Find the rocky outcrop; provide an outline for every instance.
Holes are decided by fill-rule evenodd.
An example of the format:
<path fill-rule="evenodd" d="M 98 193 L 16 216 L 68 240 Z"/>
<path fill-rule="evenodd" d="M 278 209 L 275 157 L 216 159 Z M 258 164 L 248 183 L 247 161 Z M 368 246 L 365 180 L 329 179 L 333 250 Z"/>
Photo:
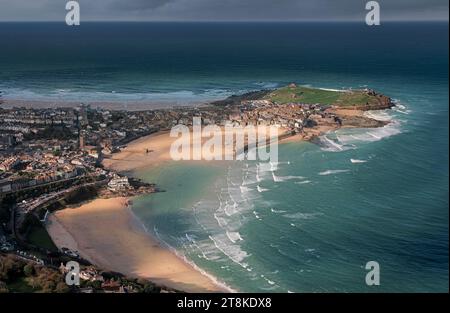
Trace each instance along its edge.
<path fill-rule="evenodd" d="M 359 110 L 363 111 L 374 110 L 380 110 L 389 109 L 395 106 L 395 105 L 391 98 L 381 94 L 376 94 L 376 99 L 378 103 L 368 103 L 361 105 L 349 106 L 345 106 L 339 107 L 339 109 L 344 110 Z"/>
<path fill-rule="evenodd" d="M 371 128 L 382 127 L 388 124 L 389 123 L 385 121 L 381 121 L 369 118 L 362 116 L 341 116 L 340 118 L 342 127 L 346 127 L 365 128 Z"/>
<path fill-rule="evenodd" d="M 259 90 L 261 91 L 256 91 L 250 92 L 240 95 L 233 95 L 223 100 L 221 100 L 215 101 L 211 103 L 212 105 L 221 106 L 237 106 L 241 104 L 241 101 L 252 100 L 258 100 L 262 99 L 271 92 L 273 91 L 271 90 Z"/>

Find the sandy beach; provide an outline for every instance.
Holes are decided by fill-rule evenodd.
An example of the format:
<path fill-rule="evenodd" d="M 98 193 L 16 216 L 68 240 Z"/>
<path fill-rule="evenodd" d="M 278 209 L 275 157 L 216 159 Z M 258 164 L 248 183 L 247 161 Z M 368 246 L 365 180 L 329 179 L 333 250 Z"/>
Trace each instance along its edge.
<path fill-rule="evenodd" d="M 131 276 L 147 278 L 157 283 L 189 292 L 208 292 L 229 291 L 216 284 L 207 276 L 203 274 L 167 248 L 162 246 L 157 240 L 146 233 L 142 225 L 127 206 L 128 198 L 114 198 L 109 200 L 97 199 L 79 207 L 56 212 L 49 217 L 47 228 L 56 245 L 60 248 L 65 247 L 78 251 L 80 255 L 99 267 L 123 273 Z M 160 132 L 139 139 L 128 144 L 122 151 L 111 156 L 103 161 L 104 166 L 119 172 L 135 173 L 141 169 L 147 169 L 159 165 L 163 162 L 171 161 L 170 149 L 171 145 L 176 139 L 171 137 L 169 132 Z M 209 162 L 202 159 L 200 162 Z"/>
<path fill-rule="evenodd" d="M 50 216 L 47 225 L 48 231 L 58 248 L 66 247 L 78 251 L 82 257 L 103 269 L 115 271 L 134 277 L 142 277 L 147 278 L 157 283 L 188 292 L 218 292 L 227 290 L 221 288 L 206 276 L 202 274 L 166 248 L 161 246 L 157 241 L 148 235 L 127 206 L 128 198 L 114 198 L 110 199 L 98 199 L 73 209 L 66 209 L 55 213 Z"/>
<path fill-rule="evenodd" d="M 178 139 L 170 136 L 170 131 L 161 131 L 138 139 L 130 143 L 123 149 L 119 153 L 115 153 L 109 157 L 104 159 L 103 164 L 106 167 L 119 172 L 130 172 L 137 171 L 144 168 L 147 169 L 157 166 L 164 162 L 171 161 L 172 159 L 170 152 L 171 145 Z M 225 157 L 230 155 L 233 159 L 236 151 L 226 151 L 223 148 L 222 151 L 218 151 L 221 159 L 225 159 Z M 191 156 L 195 153 L 199 153 L 199 149 L 192 145 L 192 141 L 183 140 L 181 141 L 190 144 L 191 148 Z M 287 131 L 280 127 L 277 131 L 279 137 Z M 233 130 L 234 134 L 245 132 L 241 129 Z M 208 141 L 208 137 L 202 138 L 202 144 Z M 267 138 L 269 138 L 269 131 L 267 127 L 266 132 Z M 203 159 L 202 158 L 201 162 L 209 162 Z M 222 130 L 225 137 L 226 132 Z M 192 131 L 191 133 L 191 140 L 192 138 Z M 230 131 L 227 132 L 229 135 Z"/>
<path fill-rule="evenodd" d="M 121 151 L 112 155 L 108 158 L 104 159 L 103 164 L 106 167 L 116 171 L 123 172 L 135 171 L 144 168 L 148 169 L 170 160 L 170 146 L 175 139 L 170 137 L 169 131 L 164 131 L 140 138 L 130 143 Z M 149 151 L 147 154 L 147 148 Z"/>

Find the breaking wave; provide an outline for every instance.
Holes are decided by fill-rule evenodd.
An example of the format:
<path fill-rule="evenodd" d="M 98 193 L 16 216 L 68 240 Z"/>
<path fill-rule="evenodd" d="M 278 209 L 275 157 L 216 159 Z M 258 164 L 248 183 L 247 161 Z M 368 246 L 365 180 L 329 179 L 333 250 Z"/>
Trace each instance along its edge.
<path fill-rule="evenodd" d="M 350 162 L 356 164 L 361 163 L 365 163 L 368 161 L 366 160 L 354 159 L 350 159 Z"/>
<path fill-rule="evenodd" d="M 319 173 L 319 175 L 324 176 L 335 174 L 344 173 L 351 171 L 347 169 L 343 170 L 327 170 Z"/>
<path fill-rule="evenodd" d="M 392 115 L 390 115 L 388 110 L 382 111 L 368 111 L 364 113 L 366 117 L 381 121 L 388 122 L 388 124 L 382 127 L 374 128 L 345 128 L 332 132 L 330 132 L 320 137 L 319 136 L 318 144 L 323 151 L 334 152 L 339 152 L 357 148 L 358 144 L 365 142 L 375 142 L 401 133 L 401 124 L 400 120 L 394 119 Z"/>
<path fill-rule="evenodd" d="M 315 217 L 323 215 L 323 213 L 303 213 L 297 212 L 299 213 L 288 214 L 282 215 L 285 217 L 292 219 L 304 219 L 306 220 L 315 218 Z"/>

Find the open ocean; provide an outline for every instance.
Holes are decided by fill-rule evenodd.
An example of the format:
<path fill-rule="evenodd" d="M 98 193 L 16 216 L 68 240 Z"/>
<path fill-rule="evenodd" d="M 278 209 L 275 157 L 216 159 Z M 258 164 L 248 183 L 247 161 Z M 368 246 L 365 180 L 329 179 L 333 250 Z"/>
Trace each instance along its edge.
<path fill-rule="evenodd" d="M 369 27 L 362 23 L 87 23 L 72 28 L 56 23 L 0 23 L 0 89 L 6 99 L 143 102 L 196 103 L 247 91 L 282 86 L 291 82 L 325 88 L 361 88 L 367 86 L 395 99 L 399 105 L 392 110 L 370 113 L 378 118 L 392 120 L 388 126 L 377 129 L 341 130 L 322 137 L 320 145 L 308 143 L 286 143 L 279 147 L 279 163 L 236 162 L 205 166 L 195 163 L 174 163 L 138 175 L 157 184 L 167 192 L 137 198 L 132 208 L 149 231 L 197 266 L 234 290 L 250 292 L 407 292 L 448 291 L 449 155 L 448 23 L 385 23 L 378 27 Z M 369 287 L 365 283 L 365 263 L 373 260 L 380 263 L 382 285 Z"/>

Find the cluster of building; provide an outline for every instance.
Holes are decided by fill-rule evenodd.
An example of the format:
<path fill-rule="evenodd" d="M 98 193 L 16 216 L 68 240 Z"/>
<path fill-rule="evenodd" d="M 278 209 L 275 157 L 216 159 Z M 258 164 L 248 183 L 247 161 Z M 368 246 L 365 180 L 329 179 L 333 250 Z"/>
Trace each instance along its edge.
<path fill-rule="evenodd" d="M 240 112 L 229 117 L 235 123 L 246 126 L 247 125 L 271 125 L 284 128 L 296 133 L 302 132 L 304 127 L 310 126 L 311 118 L 314 114 L 323 114 L 327 107 L 320 105 L 303 104 L 299 103 L 283 104 L 276 105 L 272 103 L 268 104 L 266 99 L 262 104 L 261 101 L 246 101 L 242 103 Z"/>
<path fill-rule="evenodd" d="M 82 105 L 76 108 L 34 109 L 22 108 L 0 109 L 0 176 L 0 193 L 12 192 L 60 181 L 79 178 L 87 175 L 94 176 L 111 175 L 111 181 L 108 186 L 110 190 L 126 189 L 130 187 L 128 179 L 98 168 L 104 154 L 109 154 L 118 149 L 127 142 L 158 130 L 164 123 L 154 122 L 162 119 L 163 115 L 153 111 L 133 113 L 122 111 L 112 111 L 97 109 L 92 109 L 88 106 Z"/>
<path fill-rule="evenodd" d="M 0 158 L 0 192 L 12 192 L 60 181 L 72 179 L 88 174 L 86 173 L 96 174 L 95 160 L 87 154 L 77 151 L 64 151 L 57 153 L 37 150 L 33 152 L 10 153 L 6 158 Z"/>
<path fill-rule="evenodd" d="M 239 105 L 194 107 L 163 110 L 151 110 L 134 112 L 105 110 L 82 105 L 76 108 L 32 109 L 22 108 L 0 109 L 0 133 L 2 140 L 0 146 L 0 192 L 11 192 L 44 184 L 76 178 L 85 175 L 99 175 L 98 166 L 103 156 L 116 151 L 128 142 L 139 137 L 180 124 L 191 126 L 194 117 L 200 117 L 204 125 L 214 124 L 219 125 L 232 124 L 237 126 L 258 125 L 273 125 L 299 133 L 316 119 L 329 119 L 330 123 L 340 122 L 334 117 L 325 112 L 326 106 L 296 103 L 286 104 L 275 104 L 268 100 L 243 100 Z M 111 190 L 126 189 L 130 187 L 127 178 L 110 173 L 111 180 L 107 187 Z"/>
<path fill-rule="evenodd" d="M 134 293 L 138 291 L 131 285 L 127 284 L 123 284 L 120 280 L 116 280 L 113 278 L 105 278 L 98 269 L 92 266 L 88 266 L 79 271 L 79 277 L 81 281 L 90 282 L 100 282 L 101 291 L 105 293 Z M 80 288 L 80 292 L 85 293 L 93 293 L 94 289 L 91 287 L 84 287 Z M 68 273 L 68 268 L 61 263 L 59 269 L 62 274 L 65 275 Z"/>
<path fill-rule="evenodd" d="M 83 105 L 74 108 L 38 109 L 20 108 L 0 109 L 0 206 L 6 198 L 13 207 L 0 207 L 5 212 L 10 211 L 13 218 L 1 221 L 0 230 L 4 229 L 10 236 L 0 243 L 3 251 L 13 251 L 11 244 L 15 238 L 23 241 L 18 232 L 29 214 L 33 214 L 43 222 L 42 214 L 46 208 L 83 188 L 95 188 L 102 196 L 127 196 L 154 191 L 153 185 L 144 184 L 127 178 L 113 171 L 105 169 L 101 166 L 102 157 L 119 149 L 129 141 L 151 133 L 159 129 L 154 127 L 153 120 L 163 116 L 155 112 L 142 112 L 134 113 L 123 111 L 112 111 L 97 109 L 92 109 L 88 106 Z M 17 254 L 20 258 L 26 256 Z"/>
<path fill-rule="evenodd" d="M 154 131 L 151 121 L 154 114 L 136 114 L 124 111 L 111 111 L 91 108 L 87 105 L 80 105 L 79 107 L 71 108 L 38 109 L 20 108 L 4 109 L 0 108 L 0 151 L 17 148 L 19 145 L 22 149 L 33 148 L 37 145 L 43 145 L 47 148 L 54 148 L 53 145 L 62 145 L 69 150 L 78 147 L 96 149 L 100 147 L 104 149 L 109 149 Z M 53 146 L 48 147 L 49 143 Z"/>
<path fill-rule="evenodd" d="M 38 134 L 41 131 L 49 127 L 54 127 L 56 126 L 63 127 L 76 132 L 76 127 L 79 118 L 78 111 L 70 109 L 29 109 L 25 108 L 5 109 L 0 109 L 0 148 L 5 149 L 23 141 L 24 137 Z"/>

